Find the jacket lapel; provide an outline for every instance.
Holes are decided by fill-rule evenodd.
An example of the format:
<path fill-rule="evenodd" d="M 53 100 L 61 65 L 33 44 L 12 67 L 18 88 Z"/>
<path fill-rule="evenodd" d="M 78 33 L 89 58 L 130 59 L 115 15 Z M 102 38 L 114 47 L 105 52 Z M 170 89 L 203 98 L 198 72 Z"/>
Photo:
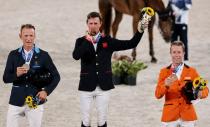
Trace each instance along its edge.
<path fill-rule="evenodd" d="M 34 52 L 31 59 L 30 64 L 30 66 L 33 66 L 35 61 L 35 55 L 37 57 L 38 54 L 35 52 Z"/>
<path fill-rule="evenodd" d="M 87 42 L 84 42 L 89 44 L 87 45 L 91 48 L 88 48 L 92 51 L 90 52 L 96 52 L 94 48 L 94 46 L 91 41 L 86 38 L 86 36 L 82 37 L 85 39 L 83 40 Z"/>
<path fill-rule="evenodd" d="M 34 50 L 34 51 L 30 64 L 31 68 L 33 66 L 39 66 L 37 65 L 41 66 L 39 65 L 40 63 L 39 64 L 40 60 L 39 57 L 40 59 L 40 50 L 38 51 Z"/>
<path fill-rule="evenodd" d="M 97 43 L 96 52 L 100 51 L 101 47 L 101 43 L 103 39 L 101 38 L 103 37 L 100 37 Z"/>
<path fill-rule="evenodd" d="M 105 36 L 100 33 L 97 38 L 96 40 L 97 44 L 96 51 L 97 53 L 99 49 L 100 51 L 101 45 L 101 43 L 103 39 L 101 39 Z"/>
<path fill-rule="evenodd" d="M 17 55 L 18 55 L 17 59 L 18 57 L 18 66 L 22 66 L 25 62 L 25 61 L 22 55 L 22 52 L 18 52 Z"/>
<path fill-rule="evenodd" d="M 181 86 L 182 88 L 185 84 L 186 80 L 192 80 L 190 76 L 189 75 L 189 67 L 186 67 L 186 65 L 184 65 L 180 79 Z"/>

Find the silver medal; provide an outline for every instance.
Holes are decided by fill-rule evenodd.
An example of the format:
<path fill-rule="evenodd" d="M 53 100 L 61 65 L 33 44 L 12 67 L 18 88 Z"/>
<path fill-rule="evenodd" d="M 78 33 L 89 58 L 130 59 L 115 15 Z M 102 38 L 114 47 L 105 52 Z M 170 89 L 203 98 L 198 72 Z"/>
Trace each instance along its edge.
<path fill-rule="evenodd" d="M 26 63 L 21 66 L 24 67 L 28 70 L 30 69 L 30 68 L 29 64 L 26 64 Z"/>

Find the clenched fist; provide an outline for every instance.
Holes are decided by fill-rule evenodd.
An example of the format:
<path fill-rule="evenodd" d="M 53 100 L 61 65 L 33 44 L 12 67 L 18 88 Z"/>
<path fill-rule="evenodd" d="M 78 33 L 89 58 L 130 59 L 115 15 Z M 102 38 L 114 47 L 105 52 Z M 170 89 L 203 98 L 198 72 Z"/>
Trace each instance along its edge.
<path fill-rule="evenodd" d="M 149 22 L 151 19 L 153 15 L 154 17 L 154 10 L 153 9 L 149 7 L 146 7 L 141 10 L 142 18 L 139 22 L 137 28 L 140 33 L 142 33 L 147 27 L 148 29 Z"/>
<path fill-rule="evenodd" d="M 17 67 L 16 72 L 17 77 L 21 77 L 20 76 L 27 73 L 29 69 L 28 67 L 24 66 L 20 67 Z"/>
<path fill-rule="evenodd" d="M 178 79 L 176 75 L 177 74 L 171 74 L 170 76 L 165 79 L 165 85 L 169 87 L 172 83 Z"/>
<path fill-rule="evenodd" d="M 144 32 L 145 29 L 148 28 L 149 22 L 146 18 L 145 20 L 143 20 L 139 21 L 138 26 L 137 28 L 140 33 Z"/>

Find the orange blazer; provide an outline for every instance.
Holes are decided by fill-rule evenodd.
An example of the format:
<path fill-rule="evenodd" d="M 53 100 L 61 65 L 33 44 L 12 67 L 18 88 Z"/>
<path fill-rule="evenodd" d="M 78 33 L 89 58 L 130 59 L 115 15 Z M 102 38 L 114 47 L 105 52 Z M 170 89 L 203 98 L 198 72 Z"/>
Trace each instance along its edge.
<path fill-rule="evenodd" d="M 167 67 L 162 69 L 161 70 L 159 76 L 158 83 L 156 87 L 155 94 L 156 98 L 159 99 L 163 97 L 165 94 L 165 102 L 163 108 L 162 117 L 161 121 L 164 122 L 168 122 L 175 121 L 180 118 L 181 119 L 185 121 L 190 121 L 197 120 L 197 118 L 195 110 L 193 106 L 193 104 L 188 104 L 184 98 L 184 97 L 181 91 L 182 87 L 184 86 L 186 82 L 185 80 L 193 80 L 197 77 L 199 76 L 195 69 L 186 65 L 184 65 L 180 79 L 173 82 L 171 86 L 167 88 L 166 87 L 164 83 L 165 79 L 172 74 L 171 67 L 171 65 Z M 201 98 L 205 98 L 209 95 L 208 94 L 209 91 L 207 87 L 206 88 L 202 90 L 202 93 Z"/>

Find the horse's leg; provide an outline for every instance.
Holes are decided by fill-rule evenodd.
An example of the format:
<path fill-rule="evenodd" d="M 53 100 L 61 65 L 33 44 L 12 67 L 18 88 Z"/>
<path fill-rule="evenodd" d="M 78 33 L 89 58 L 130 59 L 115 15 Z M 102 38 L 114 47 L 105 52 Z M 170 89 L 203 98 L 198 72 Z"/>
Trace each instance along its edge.
<path fill-rule="evenodd" d="M 99 0 L 99 10 L 102 17 L 102 26 L 100 30 L 104 32 L 106 35 L 110 35 L 111 17 L 112 19 L 112 7 L 108 0 Z"/>
<path fill-rule="evenodd" d="M 139 15 L 140 14 L 134 14 L 133 19 L 133 34 L 134 32 L 134 35 L 137 30 L 138 23 L 140 19 L 138 18 L 140 18 Z M 132 55 L 133 60 L 136 60 L 136 48 L 133 48 L 131 55 Z"/>
<path fill-rule="evenodd" d="M 152 63 L 156 63 L 157 61 L 157 60 L 154 55 L 153 39 L 153 29 L 155 20 L 155 16 L 154 15 L 150 22 L 148 27 L 149 39 L 149 53 L 151 57 L 151 61 Z"/>
<path fill-rule="evenodd" d="M 117 35 L 118 28 L 123 16 L 123 14 L 115 9 L 115 17 L 114 21 L 112 25 L 112 29 L 113 37 L 116 38 L 116 33 Z"/>
<path fill-rule="evenodd" d="M 116 38 L 116 33 L 117 35 L 118 28 L 123 16 L 123 14 L 115 9 L 115 17 L 114 21 L 112 25 L 112 29 L 113 37 Z M 114 52 L 113 57 L 113 59 L 117 59 L 118 57 L 117 52 Z"/>

